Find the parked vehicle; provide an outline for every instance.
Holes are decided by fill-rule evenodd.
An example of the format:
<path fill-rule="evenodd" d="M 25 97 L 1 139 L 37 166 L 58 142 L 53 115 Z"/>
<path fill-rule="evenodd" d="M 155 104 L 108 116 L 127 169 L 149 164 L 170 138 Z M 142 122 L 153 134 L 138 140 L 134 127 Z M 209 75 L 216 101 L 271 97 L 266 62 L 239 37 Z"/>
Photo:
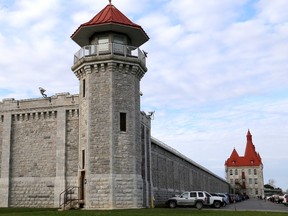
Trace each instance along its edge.
<path fill-rule="evenodd" d="M 190 192 L 185 192 L 183 193 L 179 196 L 175 196 L 171 198 L 170 197 L 166 203 L 168 207 L 173 208 L 177 207 L 178 206 L 190 206 L 198 208 L 196 209 L 201 209 L 204 205 L 207 206 L 212 206 L 216 208 L 220 208 L 223 204 L 224 202 L 222 197 L 214 196 L 205 191 L 188 191 Z"/>
<path fill-rule="evenodd" d="M 221 196 L 220 193 L 209 193 L 213 196 L 222 197 L 223 203 L 222 202 L 222 207 L 225 207 L 227 204 L 227 199 L 225 202 L 225 198 L 222 194 Z"/>
<path fill-rule="evenodd" d="M 287 206 L 288 204 L 288 194 L 284 194 L 282 203 Z"/>
<path fill-rule="evenodd" d="M 230 204 L 229 199 L 229 197 L 224 193 L 215 193 L 219 196 L 222 197 L 224 202 L 225 202 L 225 205 Z"/>

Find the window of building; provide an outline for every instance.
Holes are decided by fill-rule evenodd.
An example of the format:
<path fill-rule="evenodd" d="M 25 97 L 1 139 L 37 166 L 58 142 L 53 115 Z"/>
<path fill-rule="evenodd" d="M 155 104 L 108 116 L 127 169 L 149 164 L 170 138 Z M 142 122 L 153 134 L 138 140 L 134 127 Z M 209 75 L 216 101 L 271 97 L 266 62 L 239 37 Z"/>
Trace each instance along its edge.
<path fill-rule="evenodd" d="M 238 175 L 238 169 L 235 169 L 235 175 Z"/>
<path fill-rule="evenodd" d="M 126 132 L 126 113 L 122 112 L 120 114 L 120 131 L 125 132 Z"/>
<path fill-rule="evenodd" d="M 100 37 L 98 41 L 98 44 L 99 52 L 108 51 L 109 51 L 109 38 L 107 37 Z"/>
<path fill-rule="evenodd" d="M 233 179 L 230 179 L 230 184 L 233 185 L 234 183 Z"/>
<path fill-rule="evenodd" d="M 251 169 L 248 169 L 248 174 L 251 175 Z"/>
<path fill-rule="evenodd" d="M 257 171 L 258 170 L 254 169 L 254 175 L 257 175 Z"/>
<path fill-rule="evenodd" d="M 85 97 L 86 91 L 86 82 L 84 78 L 82 82 L 82 87 L 83 97 Z"/>
<path fill-rule="evenodd" d="M 113 51 L 114 53 L 118 53 L 123 54 L 124 52 L 124 39 L 123 37 L 114 35 L 113 40 Z"/>
<path fill-rule="evenodd" d="M 255 189 L 255 194 L 258 195 L 258 189 Z"/>
<path fill-rule="evenodd" d="M 252 178 L 249 178 L 249 184 L 252 184 Z"/>
<path fill-rule="evenodd" d="M 233 175 L 233 171 L 234 170 L 230 169 L 230 175 Z"/>
<path fill-rule="evenodd" d="M 82 153 L 82 169 L 85 169 L 85 151 L 83 148 Z"/>
<path fill-rule="evenodd" d="M 254 183 L 257 184 L 258 184 L 258 179 L 256 178 L 254 178 Z"/>

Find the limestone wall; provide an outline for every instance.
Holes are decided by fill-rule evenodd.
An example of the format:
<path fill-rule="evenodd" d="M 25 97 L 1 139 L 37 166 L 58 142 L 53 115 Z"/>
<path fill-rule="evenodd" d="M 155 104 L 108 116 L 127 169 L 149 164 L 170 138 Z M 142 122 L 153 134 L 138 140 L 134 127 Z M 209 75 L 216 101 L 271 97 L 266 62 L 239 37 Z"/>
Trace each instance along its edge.
<path fill-rule="evenodd" d="M 50 112 L 45 112 L 29 114 L 20 114 L 12 115 L 12 123 L 11 164 L 11 177 L 55 177 L 56 167 L 56 155 L 55 151 L 56 137 L 56 124 L 57 112 L 52 111 Z"/>
<path fill-rule="evenodd" d="M 91 98 L 89 94 L 82 98 L 79 106 L 79 99 L 77 95 L 59 94 L 49 98 L 22 100 L 6 99 L 0 102 L 0 207 L 57 207 L 60 193 L 69 186 L 78 186 L 80 178 L 79 171 L 85 172 L 84 177 L 85 183 L 84 187 L 86 203 L 85 208 L 116 208 L 149 207 L 153 191 L 156 205 L 162 204 L 171 196 L 186 190 L 204 190 L 212 192 L 229 192 L 229 186 L 224 180 L 157 140 L 151 138 L 150 118 L 144 113 L 137 112 L 140 108 L 140 100 L 134 95 L 139 94 L 139 85 L 136 77 L 125 73 L 129 71 L 136 74 L 136 68 L 119 64 L 102 64 L 93 69 L 93 74 L 97 79 L 89 77 L 92 71 L 86 77 L 86 82 L 95 97 Z M 119 112 L 127 112 L 127 132 L 119 132 Z M 86 166 L 82 169 L 82 149 L 86 151 Z M 115 76 L 106 76 L 112 68 L 119 71 Z M 121 104 L 124 97 L 135 98 L 130 101 Z M 120 84 L 112 90 L 111 82 L 116 82 Z M 112 95 L 116 98 L 113 105 L 109 98 Z M 124 92 L 130 92 L 129 96 Z M 86 136 L 89 130 L 90 136 Z"/>
<path fill-rule="evenodd" d="M 0 104 L 0 162 L 5 164 L 5 170 L 0 169 L 1 176 L 0 181 L 1 188 L 0 207 L 57 207 L 59 204 L 59 195 L 67 186 L 77 186 L 78 166 L 78 153 L 79 135 L 78 131 L 79 127 L 78 96 L 66 93 L 62 93 L 48 98 L 43 98 L 24 100 L 4 99 Z"/>
<path fill-rule="evenodd" d="M 10 203 L 9 207 L 31 207 L 38 208 L 40 207 L 45 208 L 45 207 L 49 208 L 54 207 L 54 178 L 48 177 L 43 178 L 39 177 L 24 177 L 20 178 L 11 178 L 10 199 Z"/>
<path fill-rule="evenodd" d="M 155 202 L 156 205 L 164 204 L 168 198 L 176 194 L 180 194 L 184 191 L 191 190 L 204 190 L 210 192 L 229 192 L 229 184 L 223 179 L 217 176 L 205 168 L 194 162 L 190 159 L 181 154 L 175 150 L 157 140 L 153 138 L 152 141 L 152 165 L 153 187 Z"/>
<path fill-rule="evenodd" d="M 66 133 L 66 176 L 69 177 L 74 176 L 72 177 L 77 177 L 78 173 L 78 169 L 81 165 L 79 162 L 79 110 L 77 109 L 73 109 L 71 110 L 67 110 L 66 113 L 66 126 L 67 124 Z M 77 187 L 77 184 L 72 185 Z"/>

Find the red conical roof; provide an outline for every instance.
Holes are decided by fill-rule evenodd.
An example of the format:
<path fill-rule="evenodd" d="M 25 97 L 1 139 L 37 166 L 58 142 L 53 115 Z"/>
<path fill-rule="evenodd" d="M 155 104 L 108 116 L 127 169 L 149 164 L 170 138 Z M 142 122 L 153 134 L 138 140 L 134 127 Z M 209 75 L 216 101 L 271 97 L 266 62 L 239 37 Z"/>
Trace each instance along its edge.
<path fill-rule="evenodd" d="M 233 150 L 231 155 L 227 160 L 225 163 L 226 166 L 258 166 L 262 165 L 262 160 L 260 154 L 256 152 L 255 147 L 252 141 L 252 136 L 250 132 L 250 130 L 248 130 L 246 137 L 247 137 L 247 141 L 246 146 L 245 153 L 243 157 L 239 156 L 236 150 L 235 149 Z"/>
<path fill-rule="evenodd" d="M 90 21 L 83 24 L 79 27 L 87 26 L 103 24 L 113 23 L 117 23 L 123 25 L 127 25 L 138 28 L 140 28 L 142 27 L 134 23 L 128 18 L 112 4 L 109 4 L 90 20 Z"/>
<path fill-rule="evenodd" d="M 89 21 L 80 25 L 76 31 L 72 34 L 71 38 L 80 46 L 84 46 L 89 44 L 89 38 L 95 33 L 112 31 L 116 32 L 123 33 L 129 36 L 131 40 L 131 45 L 135 46 L 139 46 L 146 42 L 149 38 L 141 26 L 134 23 L 121 12 L 113 5 L 110 3 L 95 16 Z"/>

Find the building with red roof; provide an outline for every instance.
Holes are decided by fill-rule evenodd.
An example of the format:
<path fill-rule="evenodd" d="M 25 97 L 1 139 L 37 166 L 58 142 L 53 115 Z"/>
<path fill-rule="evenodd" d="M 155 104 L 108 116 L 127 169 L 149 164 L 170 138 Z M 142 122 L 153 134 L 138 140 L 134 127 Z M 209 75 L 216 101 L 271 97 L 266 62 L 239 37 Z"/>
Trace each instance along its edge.
<path fill-rule="evenodd" d="M 240 156 L 235 148 L 233 150 L 229 158 L 225 162 L 225 168 L 227 180 L 231 185 L 234 189 L 235 193 L 245 194 L 251 197 L 263 196 L 264 194 L 263 166 L 262 160 L 260 154 L 256 150 L 252 140 L 252 136 L 249 129 L 246 136 L 247 137 L 247 141 L 244 156 Z"/>

